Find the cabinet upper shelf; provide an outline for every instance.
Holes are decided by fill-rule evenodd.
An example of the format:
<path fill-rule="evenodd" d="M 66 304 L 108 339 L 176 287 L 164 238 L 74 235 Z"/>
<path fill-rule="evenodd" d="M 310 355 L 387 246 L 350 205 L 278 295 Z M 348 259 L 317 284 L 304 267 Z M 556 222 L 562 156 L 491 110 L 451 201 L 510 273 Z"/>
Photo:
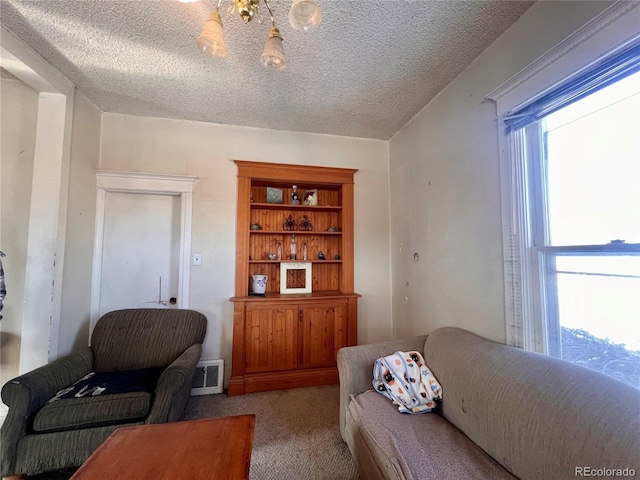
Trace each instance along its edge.
<path fill-rule="evenodd" d="M 342 235 L 341 231 L 332 232 L 324 231 L 312 231 L 290 230 L 292 231 L 284 230 L 275 231 L 277 230 L 254 230 L 250 229 L 250 234 L 268 234 L 289 235 L 293 234 L 298 235 L 330 235 L 337 236 Z"/>
<path fill-rule="evenodd" d="M 326 205 L 320 205 L 316 206 L 304 205 L 281 204 L 269 203 L 251 203 L 251 209 L 278 210 L 299 210 L 312 211 L 333 212 L 342 211 L 342 206 Z"/>
<path fill-rule="evenodd" d="M 342 260 L 329 259 L 323 260 L 316 259 L 300 260 L 288 260 L 282 259 L 284 260 L 249 260 L 249 264 L 270 264 L 291 263 L 317 263 L 322 264 L 322 263 L 326 264 L 333 263 L 342 263 Z"/>

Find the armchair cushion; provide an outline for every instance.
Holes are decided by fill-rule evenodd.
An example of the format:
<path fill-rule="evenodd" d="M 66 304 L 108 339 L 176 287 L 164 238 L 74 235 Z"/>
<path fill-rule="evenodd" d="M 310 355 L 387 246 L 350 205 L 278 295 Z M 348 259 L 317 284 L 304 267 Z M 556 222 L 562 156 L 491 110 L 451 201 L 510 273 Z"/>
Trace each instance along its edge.
<path fill-rule="evenodd" d="M 145 369 L 97 373 L 93 372 L 79 380 L 69 387 L 61 390 L 37 413 L 34 419 L 33 430 L 40 433 L 80 429 L 109 425 L 121 424 L 144 419 L 150 411 L 154 389 L 163 370 L 158 368 Z"/>
<path fill-rule="evenodd" d="M 144 419 L 150 411 L 153 395 L 149 392 L 131 392 L 129 393 L 103 395 L 89 397 L 62 399 L 48 404 L 37 413 L 34 419 L 33 430 L 37 433 L 44 433 L 83 429 L 108 425 L 125 424 Z"/>

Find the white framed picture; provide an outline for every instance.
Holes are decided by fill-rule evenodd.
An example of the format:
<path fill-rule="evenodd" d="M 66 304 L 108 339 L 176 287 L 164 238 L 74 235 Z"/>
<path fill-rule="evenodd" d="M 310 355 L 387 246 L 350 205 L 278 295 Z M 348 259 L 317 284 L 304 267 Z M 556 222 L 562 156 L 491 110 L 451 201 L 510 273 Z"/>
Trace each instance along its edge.
<path fill-rule="evenodd" d="M 312 264 L 309 262 L 280 262 L 280 294 L 305 293 L 312 293 Z"/>

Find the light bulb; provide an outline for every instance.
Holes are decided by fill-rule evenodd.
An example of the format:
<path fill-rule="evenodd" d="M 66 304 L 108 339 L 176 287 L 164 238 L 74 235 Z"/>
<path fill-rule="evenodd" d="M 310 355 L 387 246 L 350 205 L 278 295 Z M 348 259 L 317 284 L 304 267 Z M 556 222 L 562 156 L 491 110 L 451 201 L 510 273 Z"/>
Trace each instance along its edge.
<path fill-rule="evenodd" d="M 227 50 L 224 42 L 222 22 L 218 11 L 214 11 L 210 15 L 200 35 L 197 39 L 197 47 L 203 52 L 215 58 L 223 58 L 227 56 Z"/>
<path fill-rule="evenodd" d="M 262 54 L 260 60 L 263 65 L 264 66 L 276 71 L 281 71 L 286 69 L 287 65 L 282 44 L 282 39 L 277 28 L 272 26 L 269 37 L 266 43 Z"/>
<path fill-rule="evenodd" d="M 295 29 L 306 31 L 316 28 L 320 24 L 322 16 L 320 6 L 316 0 L 293 0 L 289 14 L 290 25 Z"/>

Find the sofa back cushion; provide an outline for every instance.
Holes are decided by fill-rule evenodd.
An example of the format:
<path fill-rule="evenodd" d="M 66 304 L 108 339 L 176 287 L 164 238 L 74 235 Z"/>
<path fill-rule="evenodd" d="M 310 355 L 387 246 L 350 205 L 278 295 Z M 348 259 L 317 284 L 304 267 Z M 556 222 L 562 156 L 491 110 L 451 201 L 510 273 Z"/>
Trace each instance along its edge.
<path fill-rule="evenodd" d="M 578 468 L 634 469 L 639 473 L 640 431 L 640 391 L 604 375 L 567 362 L 489 341 L 464 330 L 444 326 L 427 337 L 424 354 L 425 360 L 443 388 L 442 414 L 492 457 L 520 479 L 538 479 L 575 478 Z"/>
<path fill-rule="evenodd" d="M 101 372 L 124 370 L 134 370 L 146 368 L 165 367 L 170 364 L 191 345 L 202 343 L 206 332 L 207 320 L 205 316 L 193 310 L 177 309 L 146 309 L 128 309 L 112 311 L 102 316 L 98 321 L 92 334 L 91 345 L 94 355 L 94 371 Z"/>

